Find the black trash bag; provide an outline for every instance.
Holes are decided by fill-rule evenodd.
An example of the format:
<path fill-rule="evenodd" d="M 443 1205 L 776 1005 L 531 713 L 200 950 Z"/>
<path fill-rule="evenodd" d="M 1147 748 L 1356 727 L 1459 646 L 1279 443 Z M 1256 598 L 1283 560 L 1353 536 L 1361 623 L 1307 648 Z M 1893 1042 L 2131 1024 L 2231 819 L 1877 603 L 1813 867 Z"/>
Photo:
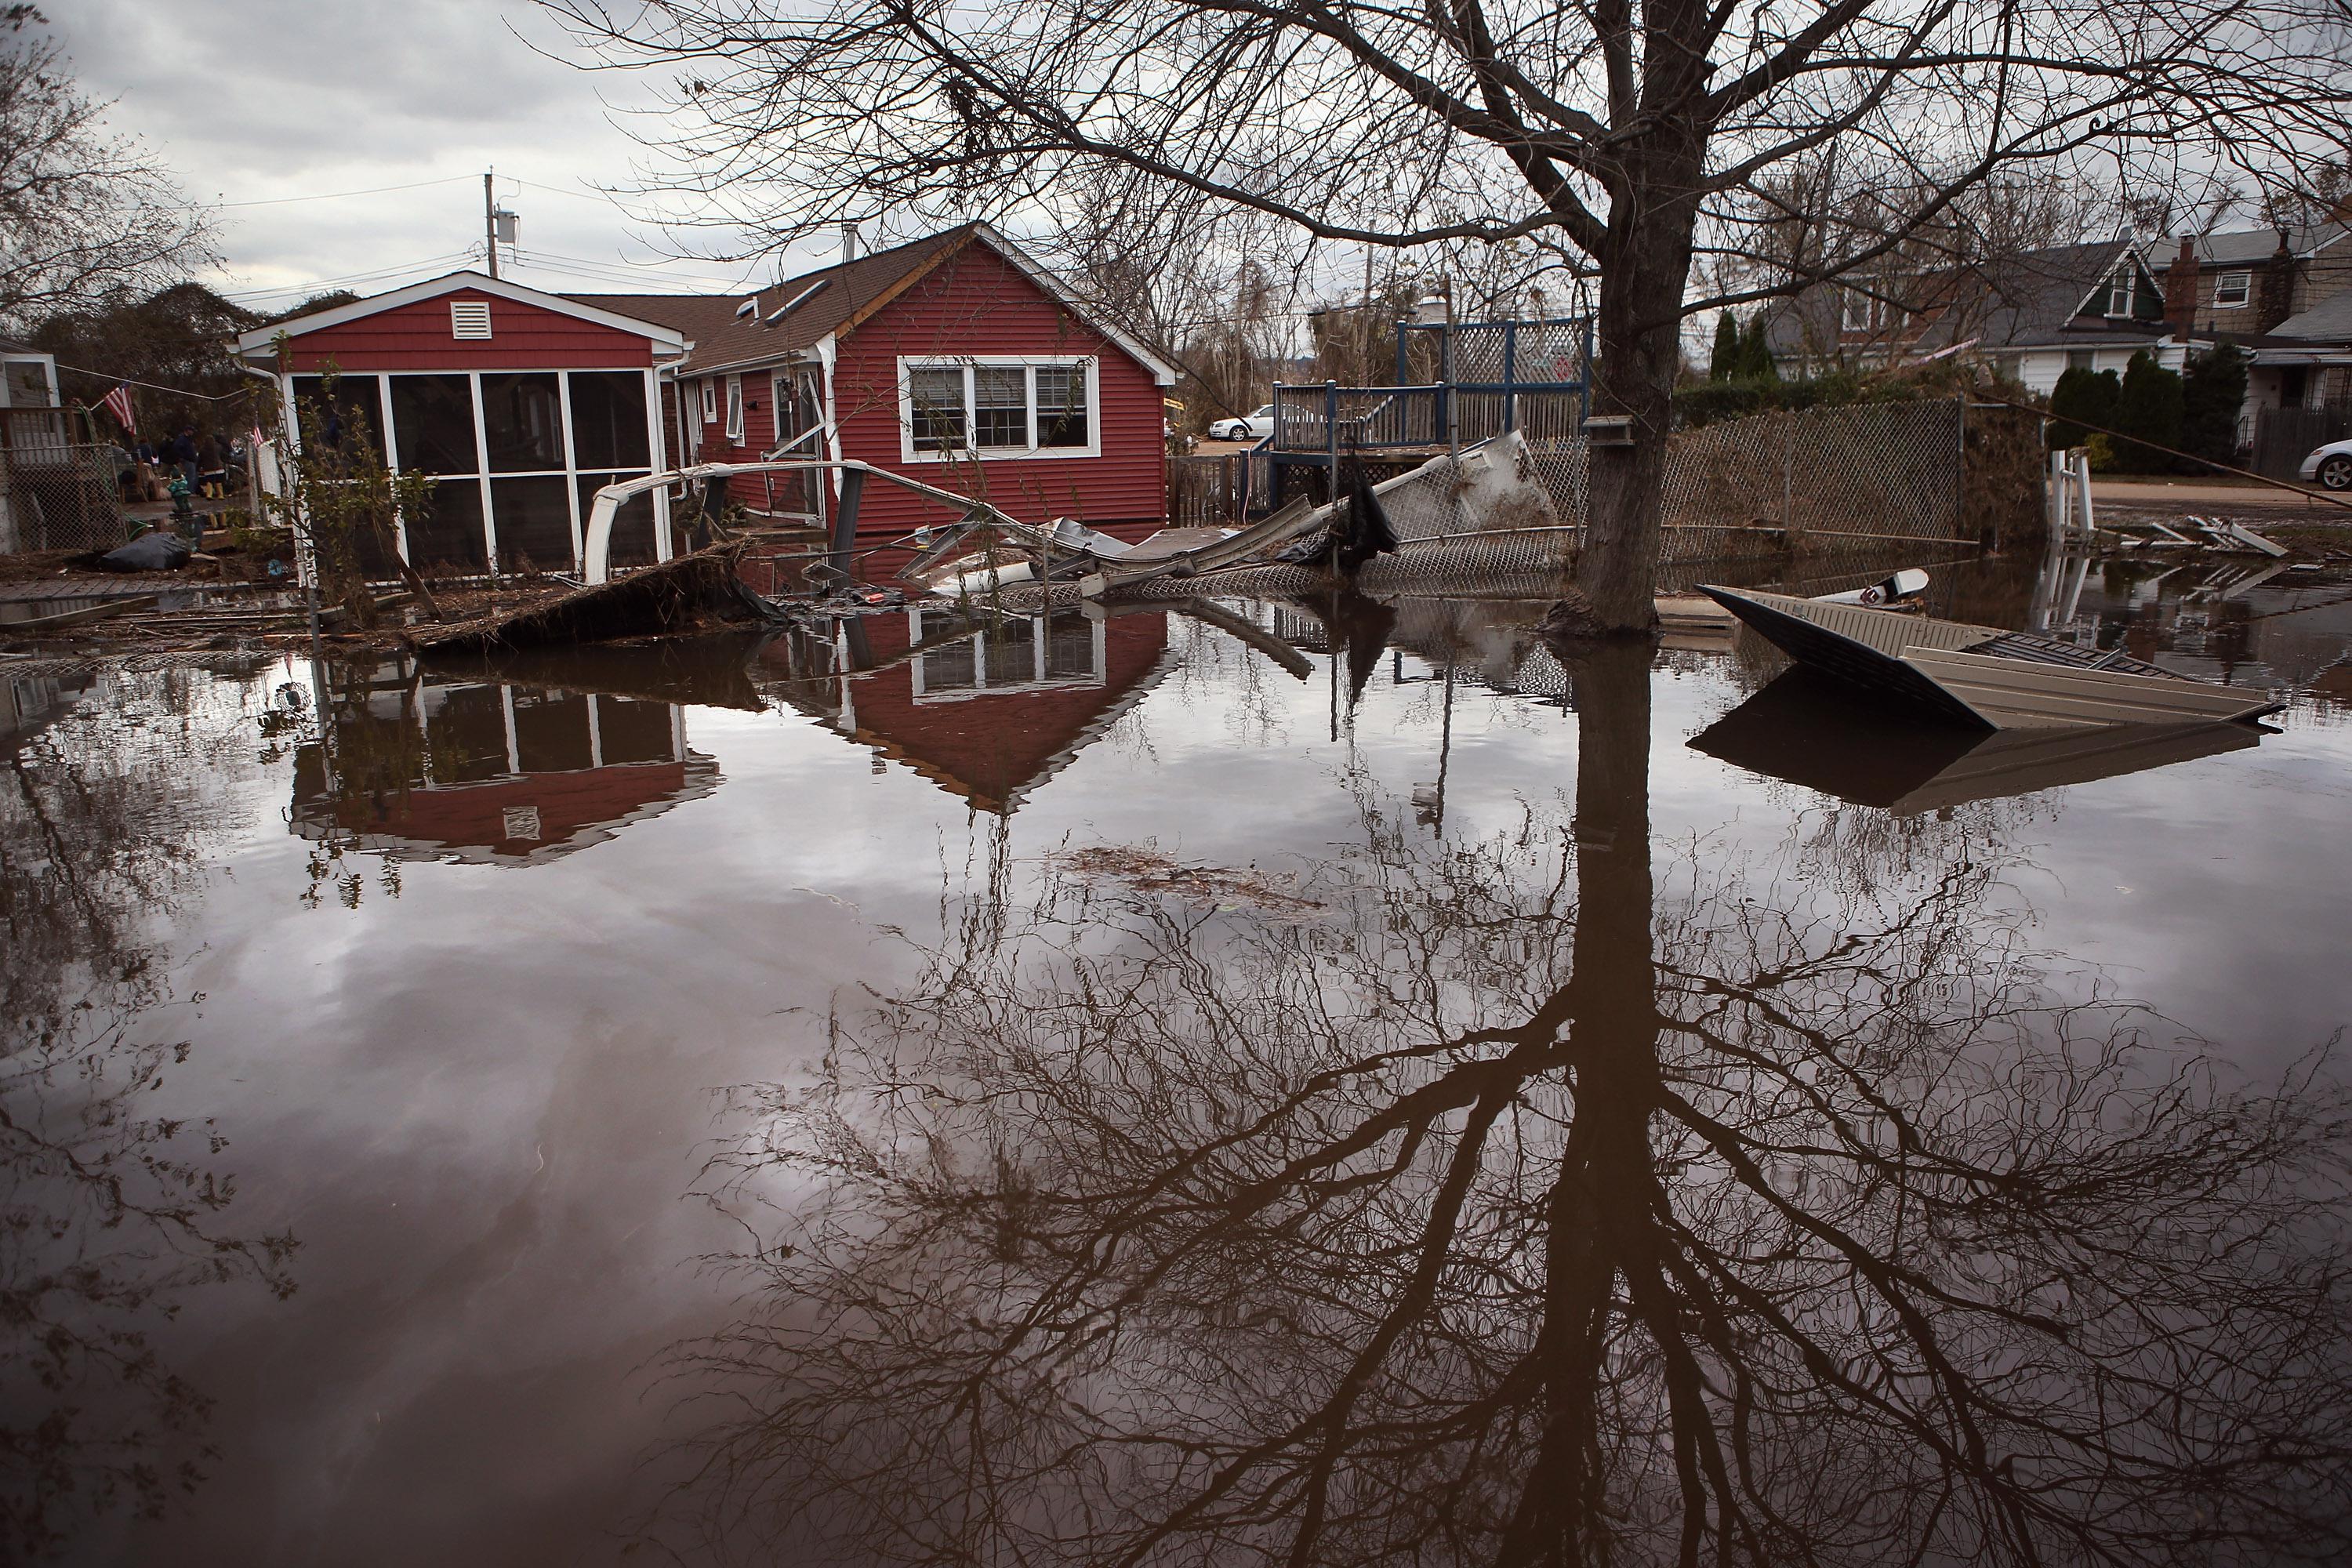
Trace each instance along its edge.
<path fill-rule="evenodd" d="M 1382 503 L 1375 492 L 1372 480 L 1360 457 L 1351 453 L 1346 464 L 1349 469 L 1348 509 L 1344 532 L 1339 547 L 1339 566 L 1343 573 L 1352 574 L 1363 563 L 1377 554 L 1395 552 L 1399 542 Z"/>
<path fill-rule="evenodd" d="M 103 570 L 124 573 L 173 570 L 184 565 L 193 551 L 189 543 L 178 535 L 159 530 L 146 533 L 100 557 L 97 564 Z"/>

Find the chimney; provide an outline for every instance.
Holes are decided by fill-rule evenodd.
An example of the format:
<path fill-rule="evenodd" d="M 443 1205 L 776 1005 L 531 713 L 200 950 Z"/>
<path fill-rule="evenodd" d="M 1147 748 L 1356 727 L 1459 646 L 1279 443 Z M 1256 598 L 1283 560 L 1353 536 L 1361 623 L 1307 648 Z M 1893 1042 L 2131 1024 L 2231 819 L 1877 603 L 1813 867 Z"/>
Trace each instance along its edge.
<path fill-rule="evenodd" d="M 2192 330 L 2198 298 L 2199 269 L 2193 236 L 2182 236 L 2179 249 L 2166 271 L 2164 285 L 2164 312 L 2166 322 L 2176 334 L 2186 335 Z"/>
<path fill-rule="evenodd" d="M 857 226 L 853 222 L 845 222 L 839 225 L 842 236 L 842 263 L 845 265 L 858 259 L 859 243 Z"/>
<path fill-rule="evenodd" d="M 2274 253 L 2263 265 L 2258 287 L 2255 331 L 2267 333 L 2293 314 L 2298 263 L 2289 246 L 2289 232 L 2282 227 L 2278 232 L 2278 245 Z"/>

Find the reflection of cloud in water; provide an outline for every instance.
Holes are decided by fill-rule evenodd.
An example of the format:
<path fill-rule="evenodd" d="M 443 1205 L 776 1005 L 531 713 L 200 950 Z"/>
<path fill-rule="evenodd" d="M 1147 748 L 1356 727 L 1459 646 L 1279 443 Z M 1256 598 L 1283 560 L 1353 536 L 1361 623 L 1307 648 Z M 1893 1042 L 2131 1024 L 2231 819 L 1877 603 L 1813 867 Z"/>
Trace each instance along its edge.
<path fill-rule="evenodd" d="M 722 1379 L 730 1402 L 704 1433 L 709 1467 L 671 1527 L 774 1530 L 800 1558 L 910 1563 L 2273 1561 L 2341 1553 L 2351 1303 L 2337 1275 L 2345 1099 L 2306 1072 L 2275 1097 L 2233 1093 L 2132 1007 L 2063 1005 L 1998 894 L 2016 867 L 1979 810 L 1819 851 L 1817 822 L 1761 866 L 1695 853 L 1652 884 L 1646 656 L 1614 648 L 1571 664 L 1580 736 L 1575 815 L 1532 806 L 1517 830 L 1435 845 L 1359 779 L 1360 835 L 1305 884 L 1328 913 L 1308 922 L 1055 877 L 1024 909 L 953 926 L 922 981 L 837 1028 L 814 1085 L 749 1090 L 716 1174 L 744 1209 L 781 1174 L 807 1194 L 739 1263 L 755 1306 L 732 1331 L 679 1349 L 681 1367 Z"/>

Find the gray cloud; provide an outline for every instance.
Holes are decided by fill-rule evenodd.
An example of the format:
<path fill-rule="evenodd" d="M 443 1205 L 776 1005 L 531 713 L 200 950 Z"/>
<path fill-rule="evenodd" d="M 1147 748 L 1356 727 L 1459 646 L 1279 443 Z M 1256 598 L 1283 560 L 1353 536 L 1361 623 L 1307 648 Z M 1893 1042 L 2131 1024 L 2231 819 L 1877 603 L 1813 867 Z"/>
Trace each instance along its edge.
<path fill-rule="evenodd" d="M 511 276 L 551 289 L 628 289 L 630 282 L 590 274 L 580 260 L 644 279 L 639 288 L 683 287 L 744 277 L 748 267 L 676 254 L 708 247 L 710 237 L 671 237 L 585 195 L 584 185 L 626 186 L 641 151 L 610 116 L 646 104 L 645 84 L 625 76 L 577 70 L 562 61 L 563 41 L 534 5 L 457 0 L 405 0 L 400 5 L 279 0 L 181 0 L 167 10 L 139 0 L 81 0 L 52 17 L 89 89 L 117 100 L 112 122 L 150 141 L 194 200 L 220 202 L 227 289 L 299 289 L 315 282 L 392 270 L 395 276 L 352 285 L 365 291 L 454 268 L 450 257 L 481 241 L 481 171 L 496 166 L 502 202 L 522 214 L 524 251 L 579 260 L 522 262 Z M 341 200 L 229 205 L 446 178 L 447 184 Z M 663 264 L 627 273 L 623 258 Z"/>

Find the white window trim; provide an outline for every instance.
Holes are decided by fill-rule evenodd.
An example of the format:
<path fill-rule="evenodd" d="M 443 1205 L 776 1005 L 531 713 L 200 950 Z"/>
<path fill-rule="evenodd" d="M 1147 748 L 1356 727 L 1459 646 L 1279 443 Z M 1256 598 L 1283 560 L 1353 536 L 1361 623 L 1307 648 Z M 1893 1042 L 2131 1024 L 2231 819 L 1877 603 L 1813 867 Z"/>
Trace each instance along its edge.
<path fill-rule="evenodd" d="M 698 384 L 702 424 L 717 423 L 718 414 L 718 389 L 716 381 L 705 377 Z"/>
<path fill-rule="evenodd" d="M 902 461 L 912 465 L 976 459 L 983 461 L 1072 460 L 1099 458 L 1102 454 L 1103 420 L 1099 386 L 1099 357 L 1087 354 L 971 354 L 900 356 L 898 362 L 898 414 Z M 977 447 L 971 446 L 974 396 L 972 369 L 982 367 L 1084 368 L 1088 421 L 1088 439 L 1085 446 Z M 959 451 L 918 450 L 915 445 L 911 378 L 917 369 L 963 369 L 966 447 Z M 1029 428 L 1034 442 L 1038 428 L 1034 375 L 1026 377 Z"/>
<path fill-rule="evenodd" d="M 973 685 L 935 691 L 927 689 L 925 662 L 929 654 L 919 654 L 911 660 L 910 696 L 917 704 L 939 704 L 966 701 L 992 696 L 1037 691 L 1099 689 L 1107 686 L 1107 620 L 1098 617 L 1091 620 L 1090 669 L 1085 675 L 1046 675 L 1051 614 L 1024 616 L 1032 629 L 1028 667 L 991 671 L 988 661 L 988 637 L 984 630 L 957 643 L 968 642 L 973 649 Z M 924 611 L 911 605 L 908 610 L 910 646 L 919 645 L 923 638 Z"/>
<path fill-rule="evenodd" d="M 2217 280 L 2213 304 L 2215 309 L 2231 309 L 2243 308 L 2250 304 L 2252 294 L 2252 275 L 2250 269 L 2237 269 L 2221 273 Z M 2240 290 L 2239 297 L 2233 300 L 2223 297 L 2232 279 L 2237 281 Z"/>
<path fill-rule="evenodd" d="M 2138 291 L 2137 272 L 2129 262 L 2125 262 L 2108 280 L 2105 315 L 2109 320 L 2129 319 L 2132 315 Z"/>
<path fill-rule="evenodd" d="M 740 374 L 726 377 L 726 421 L 723 434 L 728 443 L 739 446 L 743 443 L 745 433 L 745 407 L 742 379 Z"/>

